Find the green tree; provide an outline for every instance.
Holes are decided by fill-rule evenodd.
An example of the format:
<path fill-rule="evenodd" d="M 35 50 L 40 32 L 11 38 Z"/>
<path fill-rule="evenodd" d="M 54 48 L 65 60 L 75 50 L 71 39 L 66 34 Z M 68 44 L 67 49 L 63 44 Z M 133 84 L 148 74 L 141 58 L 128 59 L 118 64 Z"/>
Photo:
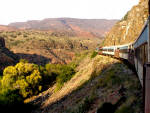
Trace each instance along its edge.
<path fill-rule="evenodd" d="M 1 79 L 2 89 L 2 91 L 15 90 L 19 90 L 19 94 L 21 94 L 24 98 L 28 96 L 31 96 L 38 93 L 41 89 L 42 85 L 41 87 L 40 83 L 42 79 L 42 77 L 40 73 L 39 68 L 37 65 L 28 63 L 26 62 L 19 62 L 19 63 L 15 65 L 17 66 L 8 66 L 8 67 L 4 69 L 2 81 Z"/>

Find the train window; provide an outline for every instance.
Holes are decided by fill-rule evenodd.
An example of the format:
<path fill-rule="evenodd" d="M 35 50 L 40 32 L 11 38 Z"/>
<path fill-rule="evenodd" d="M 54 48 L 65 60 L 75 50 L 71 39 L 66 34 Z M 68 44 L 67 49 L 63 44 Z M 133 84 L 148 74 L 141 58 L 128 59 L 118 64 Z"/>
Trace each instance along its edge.
<path fill-rule="evenodd" d="M 120 49 L 120 53 L 128 53 L 128 49 Z"/>
<path fill-rule="evenodd" d="M 113 52 L 115 50 L 111 49 L 108 49 L 109 52 Z"/>
<path fill-rule="evenodd" d="M 135 56 L 138 60 L 139 57 L 139 53 L 138 55 L 139 51 L 139 48 L 136 48 L 135 51 Z"/>
<path fill-rule="evenodd" d="M 148 44 L 145 44 L 145 54 L 144 59 L 145 57 L 145 62 L 148 62 Z"/>
<path fill-rule="evenodd" d="M 102 49 L 102 51 L 107 51 L 107 49 Z"/>
<path fill-rule="evenodd" d="M 143 45 L 139 47 L 135 50 L 135 54 L 136 58 L 141 62 L 139 63 L 146 64 L 144 63 L 148 62 L 148 55 L 147 51 L 148 47 L 147 49 L 148 45 L 147 44 L 143 44 Z"/>

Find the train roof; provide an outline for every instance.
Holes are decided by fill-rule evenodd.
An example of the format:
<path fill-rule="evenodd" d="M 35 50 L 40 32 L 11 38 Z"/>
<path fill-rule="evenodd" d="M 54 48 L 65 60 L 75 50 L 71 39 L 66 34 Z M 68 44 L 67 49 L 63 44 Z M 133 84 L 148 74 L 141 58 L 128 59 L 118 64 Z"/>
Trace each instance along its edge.
<path fill-rule="evenodd" d="M 112 49 L 111 48 L 113 49 L 116 48 L 120 48 L 127 47 L 133 44 L 133 42 L 130 43 L 121 45 L 111 46 L 106 46 L 101 48 L 106 49 L 110 49 L 108 48 Z"/>
<path fill-rule="evenodd" d="M 137 42 L 144 31 L 144 30 L 148 24 L 150 17 L 150 16 L 149 16 L 142 29 L 137 39 L 135 40 L 133 44 L 135 44 Z"/>
<path fill-rule="evenodd" d="M 111 49 L 118 48 L 122 48 L 122 49 L 127 47 L 131 45 L 135 45 L 144 31 L 144 30 L 146 27 L 148 23 L 148 21 L 150 18 L 150 16 L 149 16 L 143 27 L 141 32 L 137 39 L 133 42 L 126 44 L 121 45 L 107 46 L 101 48 L 106 49 Z"/>

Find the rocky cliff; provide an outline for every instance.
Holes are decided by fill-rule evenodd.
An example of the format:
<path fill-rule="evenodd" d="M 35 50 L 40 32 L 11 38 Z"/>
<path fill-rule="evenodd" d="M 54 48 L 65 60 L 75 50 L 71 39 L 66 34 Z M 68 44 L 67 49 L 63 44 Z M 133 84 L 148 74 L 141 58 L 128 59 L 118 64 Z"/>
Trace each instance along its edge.
<path fill-rule="evenodd" d="M 140 33 L 144 24 L 148 17 L 148 0 L 140 0 L 138 5 L 134 6 L 133 7 L 130 11 L 128 11 L 126 15 L 118 22 L 115 25 L 108 34 L 107 34 L 103 44 L 104 46 L 109 45 L 114 45 L 123 44 L 135 41 Z"/>
<path fill-rule="evenodd" d="M 8 50 L 5 46 L 5 42 L 4 38 L 0 37 L 0 74 L 2 74 L 2 71 L 6 66 L 13 65 L 18 61 L 18 56 L 16 55 L 12 52 Z"/>

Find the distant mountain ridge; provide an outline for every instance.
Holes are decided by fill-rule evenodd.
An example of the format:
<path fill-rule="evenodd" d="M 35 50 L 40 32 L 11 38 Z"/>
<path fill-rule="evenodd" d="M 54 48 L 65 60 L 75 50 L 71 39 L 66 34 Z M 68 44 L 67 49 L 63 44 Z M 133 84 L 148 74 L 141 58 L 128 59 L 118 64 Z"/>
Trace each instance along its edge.
<path fill-rule="evenodd" d="M 104 34 L 110 30 L 110 28 L 119 20 L 115 20 L 97 19 L 84 19 L 66 18 L 47 18 L 49 19 L 39 20 L 34 20 L 25 22 L 21 22 L 11 23 L 7 26 L 14 27 L 21 29 L 29 29 L 42 30 L 46 30 L 54 32 L 72 32 L 72 34 L 74 34 L 78 36 L 82 36 L 93 37 L 93 36 L 100 37 L 104 36 Z"/>
<path fill-rule="evenodd" d="M 17 28 L 4 25 L 0 25 L 0 31 L 13 31 L 17 30 Z"/>

